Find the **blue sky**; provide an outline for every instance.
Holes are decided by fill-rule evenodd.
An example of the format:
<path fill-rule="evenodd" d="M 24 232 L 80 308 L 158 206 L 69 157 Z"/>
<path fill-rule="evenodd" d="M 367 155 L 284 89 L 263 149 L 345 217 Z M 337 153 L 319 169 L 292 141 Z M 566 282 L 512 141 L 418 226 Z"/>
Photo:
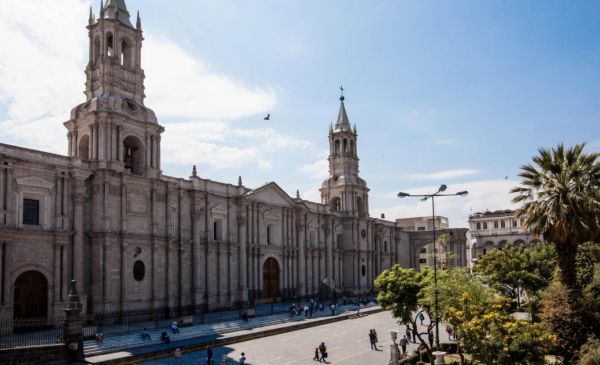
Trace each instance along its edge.
<path fill-rule="evenodd" d="M 188 177 L 195 162 L 202 177 L 235 183 L 239 174 L 251 188 L 267 181 L 276 181 L 292 195 L 298 188 L 303 197 L 319 201 L 318 187 L 326 175 L 327 132 L 339 109 L 339 84 L 345 85 L 348 115 L 358 127 L 361 174 L 371 189 L 371 215 L 385 214 L 390 218 L 429 214 L 429 204 L 394 198 L 397 191 L 426 192 L 445 182 L 451 191 L 470 190 L 470 197 L 439 200 L 438 214 L 449 216 L 453 226 L 464 226 L 471 211 L 512 208 L 508 190 L 518 183 L 518 166 L 529 161 L 539 147 L 588 142 L 589 151 L 600 147 L 600 2 L 585 1 L 374 1 L 197 1 L 126 0 L 130 13 L 140 10 L 146 38 L 142 62 L 147 74 L 147 105 L 154 109 L 167 131 L 163 136 L 163 170 L 166 175 Z M 34 0 L 3 0 L 0 4 L 0 104 L 0 141 L 61 153 L 66 152 L 65 122 L 72 107 L 83 100 L 83 70 L 87 61 L 86 25 L 89 1 L 61 0 L 41 3 Z M 271 113 L 271 121 L 263 121 L 264 114 Z M 99 2 L 92 4 L 97 15 Z"/>

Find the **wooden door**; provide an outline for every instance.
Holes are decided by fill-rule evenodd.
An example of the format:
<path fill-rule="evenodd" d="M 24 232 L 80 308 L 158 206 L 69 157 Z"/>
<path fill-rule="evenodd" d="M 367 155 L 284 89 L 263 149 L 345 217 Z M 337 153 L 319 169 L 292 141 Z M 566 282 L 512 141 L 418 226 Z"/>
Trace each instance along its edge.
<path fill-rule="evenodd" d="M 47 281 L 43 274 L 37 271 L 27 271 L 20 275 L 15 282 L 14 293 L 14 318 L 17 319 L 43 318 L 47 318 L 48 294 L 48 288 Z"/>
<path fill-rule="evenodd" d="M 277 261 L 273 258 L 268 258 L 263 267 L 263 282 L 264 294 L 266 298 L 275 298 L 279 296 L 279 267 Z"/>

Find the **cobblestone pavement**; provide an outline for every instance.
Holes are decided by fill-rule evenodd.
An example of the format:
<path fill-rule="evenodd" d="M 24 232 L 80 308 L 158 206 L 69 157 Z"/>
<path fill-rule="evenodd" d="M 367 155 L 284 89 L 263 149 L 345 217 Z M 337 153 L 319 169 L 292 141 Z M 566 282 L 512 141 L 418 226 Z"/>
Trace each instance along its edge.
<path fill-rule="evenodd" d="M 285 365 L 292 364 L 297 365 L 318 363 L 313 360 L 314 351 L 321 341 L 326 343 L 329 356 L 327 361 L 334 364 L 355 365 L 365 365 L 386 364 L 389 359 L 391 342 L 389 330 L 397 330 L 404 335 L 404 327 L 399 326 L 389 312 L 383 312 L 363 317 L 287 333 L 234 344 L 224 347 L 214 349 L 214 364 L 219 365 L 223 355 L 231 358 L 230 365 L 239 364 L 239 359 L 241 352 L 245 352 L 247 360 L 246 364 L 253 365 Z M 187 365 L 206 364 L 206 350 L 185 354 L 179 360 L 173 357 L 142 363 L 148 365 L 170 365 L 174 364 Z M 379 341 L 378 345 L 379 351 L 371 350 L 368 336 L 369 330 L 374 328 L 377 332 Z M 441 341 L 446 341 L 445 332 L 441 326 Z M 413 352 L 417 346 L 411 343 L 407 349 Z"/>

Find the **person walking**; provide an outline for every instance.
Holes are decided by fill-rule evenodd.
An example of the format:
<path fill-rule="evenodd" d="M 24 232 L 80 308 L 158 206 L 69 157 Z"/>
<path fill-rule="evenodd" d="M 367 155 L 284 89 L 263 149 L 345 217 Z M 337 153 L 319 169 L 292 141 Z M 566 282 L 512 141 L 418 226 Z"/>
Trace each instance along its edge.
<path fill-rule="evenodd" d="M 319 350 L 320 354 L 319 362 L 327 362 L 326 359 L 328 356 L 327 350 L 325 345 L 323 341 L 319 346 Z"/>
<path fill-rule="evenodd" d="M 405 335 L 399 342 L 402 349 L 402 354 L 405 355 L 406 355 L 406 350 L 408 343 L 407 337 Z"/>
<path fill-rule="evenodd" d="M 412 335 L 413 343 L 417 343 L 417 328 L 416 324 L 413 324 L 412 333 Z"/>
<path fill-rule="evenodd" d="M 212 365 L 213 363 L 213 352 L 212 348 L 208 348 L 207 351 L 207 360 L 206 364 L 208 365 Z"/>
<path fill-rule="evenodd" d="M 239 364 L 241 365 L 245 365 L 246 364 L 245 360 L 246 361 L 245 353 L 243 352 L 242 352 L 239 360 Z"/>
<path fill-rule="evenodd" d="M 315 361 L 319 361 L 319 348 L 317 347 L 316 349 L 315 347 L 314 356 L 313 360 Z"/>
<path fill-rule="evenodd" d="M 180 330 L 179 330 L 177 321 L 173 321 L 171 325 L 171 329 L 173 334 L 179 334 L 180 332 Z"/>
<path fill-rule="evenodd" d="M 423 312 L 419 313 L 418 318 L 420 321 L 420 325 L 423 326 L 423 322 L 425 318 L 423 313 L 421 313 Z"/>
<path fill-rule="evenodd" d="M 373 332 L 376 345 L 378 342 L 378 338 L 377 333 L 375 329 L 373 329 Z"/>
<path fill-rule="evenodd" d="M 370 330 L 369 331 L 369 339 L 372 351 L 373 350 L 377 350 L 376 342 L 375 338 L 375 334 L 374 334 L 372 329 Z"/>

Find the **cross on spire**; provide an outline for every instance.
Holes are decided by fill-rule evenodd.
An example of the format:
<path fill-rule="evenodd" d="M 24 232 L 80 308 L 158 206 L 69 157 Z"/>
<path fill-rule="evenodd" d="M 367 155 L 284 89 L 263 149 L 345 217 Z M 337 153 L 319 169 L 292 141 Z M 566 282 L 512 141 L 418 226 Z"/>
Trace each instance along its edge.
<path fill-rule="evenodd" d="M 341 84 L 339 88 L 341 92 L 340 101 L 342 101 L 343 102 L 345 98 L 344 97 L 344 92 L 345 88 L 344 90 L 343 85 L 342 86 Z"/>

